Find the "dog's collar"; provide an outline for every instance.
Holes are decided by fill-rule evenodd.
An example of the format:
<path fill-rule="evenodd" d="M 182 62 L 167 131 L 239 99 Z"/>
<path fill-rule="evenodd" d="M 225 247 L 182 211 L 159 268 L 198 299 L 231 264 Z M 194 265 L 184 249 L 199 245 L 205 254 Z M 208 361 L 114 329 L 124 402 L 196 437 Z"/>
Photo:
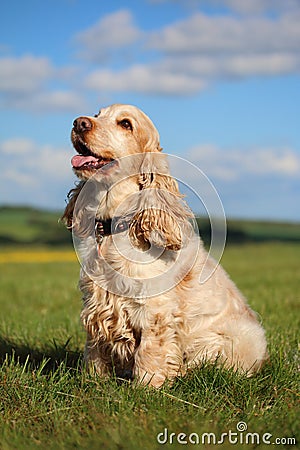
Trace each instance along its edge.
<path fill-rule="evenodd" d="M 104 220 L 95 218 L 95 233 L 98 244 L 101 244 L 105 236 L 108 236 L 126 231 L 129 227 L 129 223 L 131 223 L 127 220 L 121 218 L 123 217 L 115 217 L 111 219 Z"/>

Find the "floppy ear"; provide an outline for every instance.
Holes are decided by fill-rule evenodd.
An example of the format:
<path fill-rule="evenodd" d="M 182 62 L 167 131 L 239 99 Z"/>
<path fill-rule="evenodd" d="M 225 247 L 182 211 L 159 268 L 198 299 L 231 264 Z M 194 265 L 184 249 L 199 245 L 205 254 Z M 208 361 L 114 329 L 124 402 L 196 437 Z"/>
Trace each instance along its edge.
<path fill-rule="evenodd" d="M 84 181 L 80 181 L 76 186 L 76 187 L 70 190 L 67 196 L 68 202 L 61 218 L 62 222 L 65 224 L 67 228 L 71 230 L 76 225 L 74 220 L 73 219 L 74 210 L 76 202 L 81 191 L 85 183 Z"/>
<path fill-rule="evenodd" d="M 95 207 L 94 202 L 97 202 L 97 197 L 98 187 L 97 182 L 89 182 L 87 185 L 85 181 L 80 181 L 68 194 L 68 203 L 61 219 L 70 230 L 74 232 L 77 237 L 84 238 L 93 235 L 95 228 Z"/>
<path fill-rule="evenodd" d="M 131 221 L 130 232 L 130 236 L 133 241 L 144 248 L 148 248 L 152 245 L 171 250 L 178 250 L 182 247 L 186 232 L 191 228 L 187 219 L 192 216 L 187 206 L 182 199 L 183 196 L 179 193 L 177 182 L 170 176 L 165 156 L 157 153 L 146 153 L 141 168 L 141 174 L 139 178 L 139 184 L 140 188 L 138 210 Z"/>
<path fill-rule="evenodd" d="M 139 110 L 139 120 L 140 126 L 138 130 L 138 139 L 140 143 L 141 147 L 141 152 L 145 153 L 146 152 L 160 152 L 162 149 L 160 145 L 160 139 L 159 134 L 156 128 L 150 118 L 143 112 Z"/>

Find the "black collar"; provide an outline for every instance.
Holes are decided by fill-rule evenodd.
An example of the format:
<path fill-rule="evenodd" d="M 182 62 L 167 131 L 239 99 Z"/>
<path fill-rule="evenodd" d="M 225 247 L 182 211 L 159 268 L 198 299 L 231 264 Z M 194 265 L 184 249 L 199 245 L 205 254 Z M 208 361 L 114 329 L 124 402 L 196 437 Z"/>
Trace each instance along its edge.
<path fill-rule="evenodd" d="M 126 231 L 129 227 L 129 223 L 128 219 L 126 220 L 121 217 L 115 217 L 112 219 L 103 220 L 95 218 L 95 233 L 98 243 L 101 243 L 104 237 L 107 236 L 120 233 Z"/>

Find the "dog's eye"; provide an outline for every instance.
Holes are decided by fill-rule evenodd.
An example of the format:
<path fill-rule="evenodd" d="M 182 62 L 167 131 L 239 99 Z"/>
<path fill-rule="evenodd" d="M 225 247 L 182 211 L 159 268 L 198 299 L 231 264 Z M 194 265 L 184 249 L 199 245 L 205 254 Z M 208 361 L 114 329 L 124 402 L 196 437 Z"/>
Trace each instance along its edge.
<path fill-rule="evenodd" d="M 96 118 L 101 114 L 101 110 L 96 114 L 93 116 Z"/>
<path fill-rule="evenodd" d="M 132 131 L 133 129 L 132 125 L 129 119 L 124 119 L 118 122 L 118 123 L 122 128 Z"/>

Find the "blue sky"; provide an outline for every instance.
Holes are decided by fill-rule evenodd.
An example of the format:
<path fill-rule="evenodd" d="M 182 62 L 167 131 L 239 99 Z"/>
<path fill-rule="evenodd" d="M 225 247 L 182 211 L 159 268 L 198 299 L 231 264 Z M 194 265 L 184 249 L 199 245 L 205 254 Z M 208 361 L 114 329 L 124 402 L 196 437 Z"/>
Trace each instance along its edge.
<path fill-rule="evenodd" d="M 47 208 L 63 209 L 66 194 L 74 182 L 70 161 L 73 151 L 69 138 L 72 120 L 79 115 L 93 115 L 102 107 L 116 102 L 135 104 L 149 115 L 159 130 L 164 151 L 185 158 L 198 166 L 210 179 L 218 191 L 228 217 L 255 218 L 300 221 L 300 135 L 299 128 L 300 106 L 300 2 L 296 0 L 178 0 L 84 1 L 80 0 L 22 1 L 12 0 L 1 5 L 0 56 L 0 161 L 2 168 L 0 204 L 26 204 Z M 183 175 L 188 183 L 189 172 Z"/>

